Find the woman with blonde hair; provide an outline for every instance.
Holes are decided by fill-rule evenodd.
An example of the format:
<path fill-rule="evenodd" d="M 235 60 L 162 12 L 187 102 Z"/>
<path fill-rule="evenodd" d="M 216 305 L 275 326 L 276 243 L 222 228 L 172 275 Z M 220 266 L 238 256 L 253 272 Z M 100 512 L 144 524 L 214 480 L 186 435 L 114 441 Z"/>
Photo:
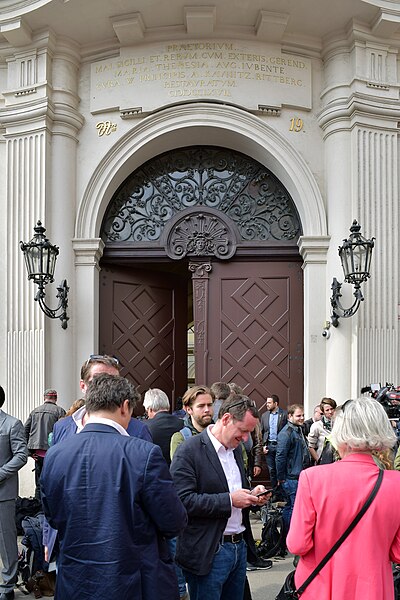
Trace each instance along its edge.
<path fill-rule="evenodd" d="M 380 470 L 372 455 L 390 449 L 396 444 L 396 437 L 383 407 L 373 398 L 361 398 L 348 401 L 336 411 L 331 437 L 342 459 L 337 462 L 308 469 L 301 472 L 287 543 L 288 549 L 301 557 L 295 575 L 296 588 L 300 587 L 341 536 L 364 505 L 376 483 Z M 301 595 L 301 600 L 387 600 L 394 598 L 393 580 L 391 562 L 400 563 L 400 474 L 392 470 L 384 470 L 381 485 L 374 500 L 353 530 Z"/>

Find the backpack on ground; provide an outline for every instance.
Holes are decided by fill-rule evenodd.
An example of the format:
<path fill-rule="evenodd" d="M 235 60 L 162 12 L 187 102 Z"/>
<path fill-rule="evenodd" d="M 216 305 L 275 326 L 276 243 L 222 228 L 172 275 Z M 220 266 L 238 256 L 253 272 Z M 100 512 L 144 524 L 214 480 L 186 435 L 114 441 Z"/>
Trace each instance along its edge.
<path fill-rule="evenodd" d="M 284 556 L 286 548 L 285 543 L 285 536 L 283 519 L 281 510 L 277 508 L 269 511 L 266 521 L 263 526 L 261 534 L 261 541 L 258 548 L 259 554 L 262 558 L 267 559 L 276 556 Z"/>
<path fill-rule="evenodd" d="M 24 534 L 21 542 L 24 547 L 19 555 L 18 568 L 18 576 L 21 582 L 18 586 L 25 593 L 24 588 L 36 598 L 40 598 L 43 596 L 53 596 L 55 588 L 55 572 L 49 573 L 45 571 L 44 549 L 42 541 L 44 516 L 42 512 L 34 516 L 28 516 L 22 520 L 22 527 Z"/>
<path fill-rule="evenodd" d="M 31 575 L 34 575 L 38 571 L 44 570 L 44 561 L 43 532 L 43 525 L 44 517 L 43 513 L 40 513 L 35 516 L 31 516 L 27 517 L 22 520 L 22 527 L 24 532 L 24 536 L 21 541 L 22 545 L 24 545 L 29 553 L 29 557 L 31 566 Z"/>
<path fill-rule="evenodd" d="M 15 519 L 17 531 L 17 535 L 24 535 L 24 531 L 22 525 L 22 520 L 29 516 L 35 516 L 42 511 L 41 503 L 38 499 L 30 497 L 18 497 L 16 501 L 16 508 Z"/>

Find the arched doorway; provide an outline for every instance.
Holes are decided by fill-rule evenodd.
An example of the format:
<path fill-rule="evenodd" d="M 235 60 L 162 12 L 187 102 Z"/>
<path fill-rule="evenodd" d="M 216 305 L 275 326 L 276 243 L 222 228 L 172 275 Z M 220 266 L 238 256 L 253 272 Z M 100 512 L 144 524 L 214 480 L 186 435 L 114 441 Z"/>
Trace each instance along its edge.
<path fill-rule="evenodd" d="M 284 405 L 296 399 L 303 388 L 303 312 L 302 273 L 297 241 L 301 233 L 301 223 L 294 204 L 288 192 L 276 177 L 260 163 L 238 152 L 213 146 L 194 146 L 164 153 L 148 161 L 128 177 L 114 195 L 104 216 L 101 233 L 105 245 L 100 280 L 100 351 L 114 353 L 121 358 L 124 373 L 132 379 L 142 392 L 151 387 L 161 387 L 173 398 L 183 393 L 187 384 L 187 330 L 194 322 L 196 382 L 209 384 L 218 380 L 236 381 L 260 406 L 268 394 L 278 393 Z"/>

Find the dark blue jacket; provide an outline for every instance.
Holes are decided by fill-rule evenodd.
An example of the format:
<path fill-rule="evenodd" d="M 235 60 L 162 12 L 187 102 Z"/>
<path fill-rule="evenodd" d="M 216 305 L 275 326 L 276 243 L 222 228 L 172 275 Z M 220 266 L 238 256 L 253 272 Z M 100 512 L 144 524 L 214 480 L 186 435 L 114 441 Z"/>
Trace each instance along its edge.
<path fill-rule="evenodd" d="M 56 444 L 62 440 L 70 437 L 77 432 L 77 426 L 72 416 L 69 416 L 56 422 L 53 429 L 52 445 Z M 132 418 L 128 426 L 127 432 L 132 436 L 152 442 L 153 441 L 149 430 L 143 422 L 135 418 Z"/>
<path fill-rule="evenodd" d="M 175 537 L 187 524 L 186 512 L 174 488 L 168 467 L 158 446 L 137 438 L 122 435 L 111 426 L 89 422 L 79 435 L 74 435 L 50 448 L 46 455 L 41 480 L 42 497 L 45 514 L 51 526 L 58 529 L 60 548 L 55 596 L 61 600 L 80 598 L 85 600 L 111 600 L 117 598 L 124 600 L 154 600 L 158 598 L 165 600 L 179 600 L 179 594 L 174 564 L 170 556 L 165 538 Z"/>
<path fill-rule="evenodd" d="M 305 468 L 311 466 L 311 460 L 309 451 L 301 428 L 295 425 L 289 421 L 282 430 L 278 433 L 278 439 L 276 455 L 276 463 L 277 477 L 278 481 L 283 481 L 289 479 L 298 479 L 301 471 Z"/>

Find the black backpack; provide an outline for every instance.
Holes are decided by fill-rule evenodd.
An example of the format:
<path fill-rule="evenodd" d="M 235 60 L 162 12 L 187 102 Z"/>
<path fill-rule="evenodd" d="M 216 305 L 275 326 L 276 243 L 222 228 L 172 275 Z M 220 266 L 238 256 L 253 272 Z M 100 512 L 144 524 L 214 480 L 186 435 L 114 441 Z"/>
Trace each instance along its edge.
<path fill-rule="evenodd" d="M 395 595 L 394 596 L 395 600 L 400 600 L 400 565 L 394 564 L 393 563 L 392 570 L 393 570 L 394 586 Z"/>
<path fill-rule="evenodd" d="M 29 516 L 34 516 L 43 511 L 41 503 L 38 499 L 30 497 L 31 498 L 24 498 L 18 497 L 16 501 L 16 507 L 15 518 L 17 531 L 17 535 L 24 535 L 24 531 L 22 525 L 22 520 Z"/>
<path fill-rule="evenodd" d="M 262 529 L 261 536 L 261 542 L 259 546 L 259 555 L 265 559 L 277 556 L 284 556 L 286 547 L 285 544 L 285 536 L 283 519 L 281 509 L 274 509 L 269 511 L 267 519 Z"/>

